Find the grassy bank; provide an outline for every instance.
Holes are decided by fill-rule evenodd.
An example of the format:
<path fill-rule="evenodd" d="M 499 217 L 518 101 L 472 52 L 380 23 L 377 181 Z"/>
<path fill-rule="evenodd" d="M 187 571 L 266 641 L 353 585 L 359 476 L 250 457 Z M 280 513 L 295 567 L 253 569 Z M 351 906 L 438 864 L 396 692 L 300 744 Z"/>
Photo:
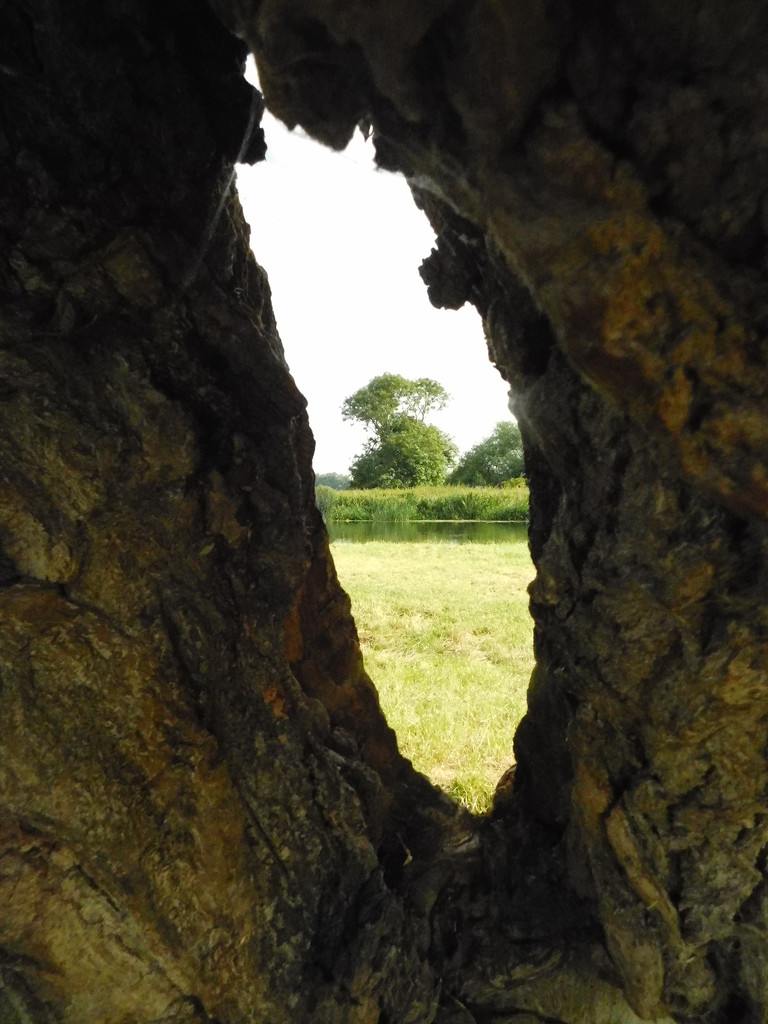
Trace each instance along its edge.
<path fill-rule="evenodd" d="M 498 488 L 489 487 L 477 488 L 455 486 L 335 491 L 326 487 L 318 487 L 316 493 L 318 506 L 327 522 L 387 521 L 398 522 L 413 520 L 475 520 L 525 522 L 528 518 L 528 488 L 523 480 L 513 486 Z"/>
<path fill-rule="evenodd" d="M 401 749 L 418 769 L 477 813 L 486 809 L 499 778 L 513 760 L 512 740 L 517 723 L 524 712 L 527 686 L 532 666 L 531 624 L 526 587 L 534 573 L 526 543 L 452 545 L 436 542 L 391 544 L 377 541 L 363 544 L 336 542 L 332 550 L 343 587 L 349 592 L 368 670 L 376 684 L 385 713 L 398 736 Z"/>

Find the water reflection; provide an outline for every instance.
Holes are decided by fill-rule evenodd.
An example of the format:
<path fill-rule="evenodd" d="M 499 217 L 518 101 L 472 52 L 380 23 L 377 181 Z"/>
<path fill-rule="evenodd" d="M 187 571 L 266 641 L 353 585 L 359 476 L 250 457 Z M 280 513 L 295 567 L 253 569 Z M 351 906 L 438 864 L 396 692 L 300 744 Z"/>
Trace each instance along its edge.
<path fill-rule="evenodd" d="M 369 541 L 412 542 L 439 540 L 448 543 L 492 543 L 523 542 L 527 541 L 527 524 L 503 522 L 451 521 L 369 522 L 328 523 L 331 542 L 341 542 L 364 543 Z"/>

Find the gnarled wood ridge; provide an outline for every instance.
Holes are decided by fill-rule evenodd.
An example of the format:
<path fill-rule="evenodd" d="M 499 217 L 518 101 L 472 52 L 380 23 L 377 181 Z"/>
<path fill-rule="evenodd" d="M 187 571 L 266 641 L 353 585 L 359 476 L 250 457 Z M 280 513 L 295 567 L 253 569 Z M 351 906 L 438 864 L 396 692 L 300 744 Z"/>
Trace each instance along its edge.
<path fill-rule="evenodd" d="M 768 532 L 768 287 L 768 4 L 763 0 L 520 0 L 109 0 L 7 0 L 0 9 L 0 607 L 0 1021 L 85 1024 L 298 1024 L 628 1024 L 639 1020 L 752 1023 L 768 1020 Z M 282 119 L 339 148 L 363 118 L 374 125 L 379 163 L 402 171 L 440 237 L 422 272 L 436 304 L 474 303 L 483 315 L 491 357 L 510 383 L 524 436 L 532 496 L 536 657 L 527 715 L 515 739 L 517 779 L 489 820 L 471 821 L 403 761 L 363 668 L 348 601 L 337 582 L 313 494 L 311 430 L 280 349 L 265 274 L 254 261 L 233 187 L 233 162 L 262 157 L 261 100 L 241 78 L 246 48 L 256 53 L 267 103 Z"/>

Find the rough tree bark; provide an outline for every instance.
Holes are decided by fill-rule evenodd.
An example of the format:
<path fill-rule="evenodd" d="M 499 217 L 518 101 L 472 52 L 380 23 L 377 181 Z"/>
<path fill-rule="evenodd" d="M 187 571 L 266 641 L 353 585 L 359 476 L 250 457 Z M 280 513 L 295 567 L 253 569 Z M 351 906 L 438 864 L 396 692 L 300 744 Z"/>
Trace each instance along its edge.
<path fill-rule="evenodd" d="M 768 1016 L 768 806 L 766 301 L 768 126 L 768 3 L 566 2 L 247 0 L 157 0 L 10 0 L 0 10 L 1 334 L 0 470 L 0 1020 L 14 1022 L 379 1022 L 630 1024 L 638 1019 L 755 1022 Z M 440 240 L 422 272 L 436 304 L 475 303 L 483 315 L 491 355 L 513 387 L 531 482 L 537 667 L 516 745 L 517 777 L 488 820 L 471 821 L 410 769 L 381 715 L 313 501 L 310 430 L 279 345 L 265 275 L 252 259 L 233 187 L 232 160 L 260 158 L 260 99 L 241 80 L 245 46 L 255 50 L 267 101 L 280 116 L 338 147 L 364 116 L 374 122 L 380 163 L 405 171 Z"/>

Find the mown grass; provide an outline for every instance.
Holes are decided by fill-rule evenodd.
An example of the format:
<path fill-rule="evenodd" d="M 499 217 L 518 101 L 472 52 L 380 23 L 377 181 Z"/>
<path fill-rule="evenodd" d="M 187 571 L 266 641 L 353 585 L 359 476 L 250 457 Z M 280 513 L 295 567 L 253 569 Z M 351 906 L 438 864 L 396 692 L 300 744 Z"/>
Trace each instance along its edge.
<path fill-rule="evenodd" d="M 525 542 L 451 545 L 440 541 L 396 544 L 374 541 L 363 544 L 334 542 L 333 553 L 341 583 L 349 593 L 367 667 L 377 687 L 383 709 L 398 738 L 402 751 L 418 769 L 477 814 L 487 810 L 497 781 L 513 760 L 512 737 L 525 708 L 527 686 L 532 668 L 532 631 L 526 588 L 534 572 Z"/>
<path fill-rule="evenodd" d="M 524 522 L 528 519 L 528 489 L 523 479 L 503 488 L 450 486 L 401 489 L 374 489 L 337 491 L 321 486 L 316 489 L 316 500 L 326 522 L 355 522 L 359 521 L 398 522 L 413 520 L 472 520 Z"/>

